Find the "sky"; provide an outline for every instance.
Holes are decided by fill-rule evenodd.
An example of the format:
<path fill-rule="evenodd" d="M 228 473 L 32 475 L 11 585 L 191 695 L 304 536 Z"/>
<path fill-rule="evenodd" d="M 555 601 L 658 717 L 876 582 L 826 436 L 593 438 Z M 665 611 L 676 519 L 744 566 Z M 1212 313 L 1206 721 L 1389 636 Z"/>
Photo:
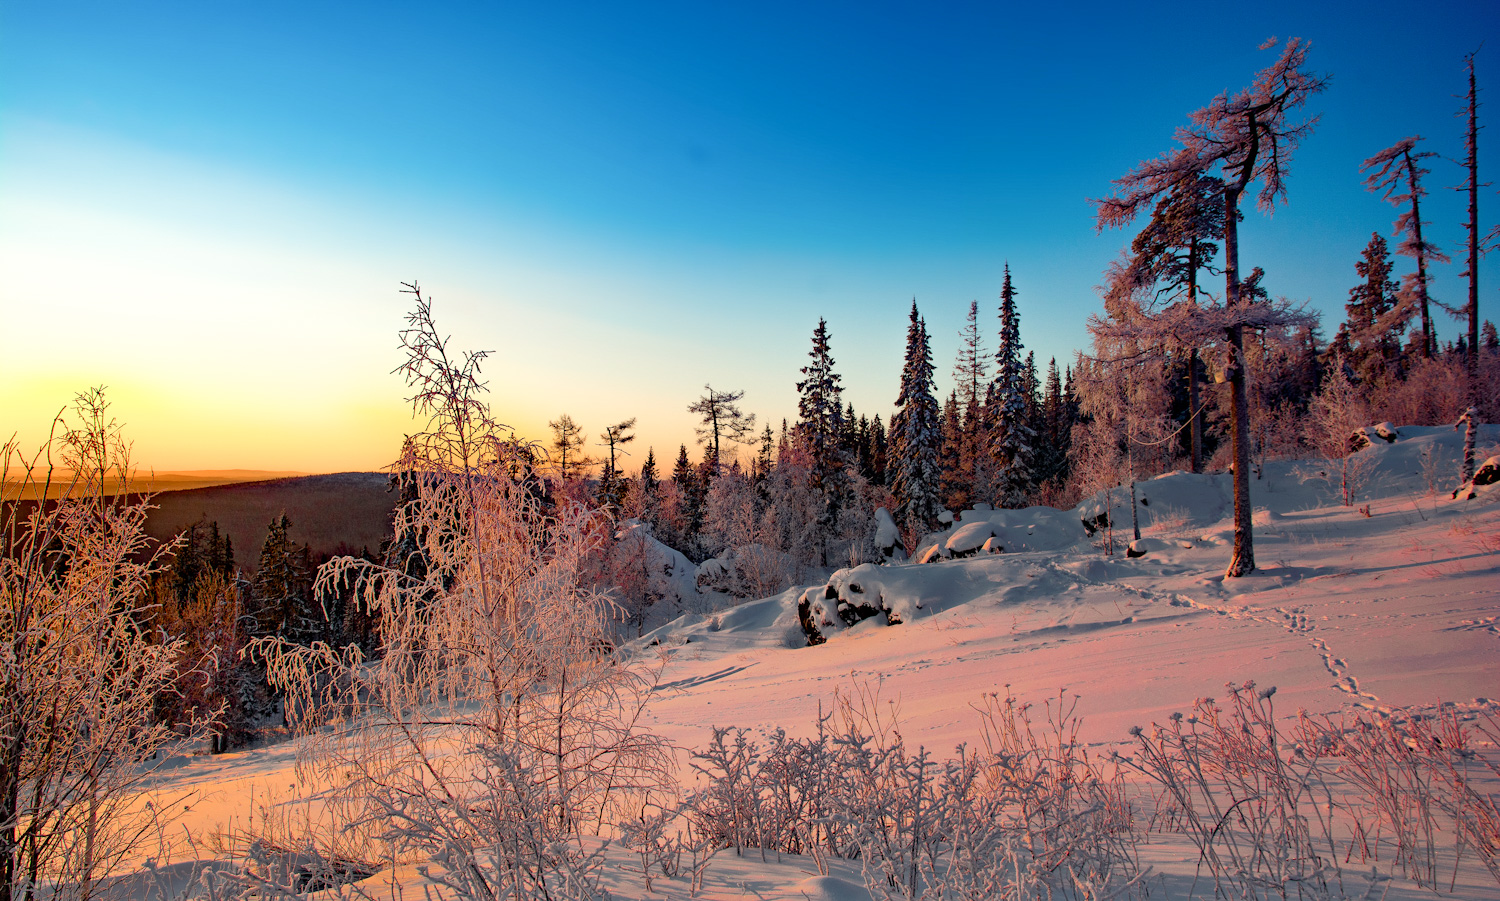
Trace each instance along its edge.
<path fill-rule="evenodd" d="M 742 408 L 775 426 L 796 416 L 796 385 L 819 317 L 827 319 L 836 369 L 857 412 L 890 418 L 913 298 L 928 323 L 940 391 L 947 392 L 969 301 L 978 301 L 992 351 L 1003 266 L 1011 267 L 1026 348 L 1063 366 L 1088 345 L 1086 318 L 1101 307 L 1095 287 L 1131 231 L 1096 232 L 1090 203 L 1139 162 L 1173 148 L 1172 132 L 1218 93 L 1243 88 L 1276 52 L 1256 49 L 1271 35 L 1311 40 L 1310 67 L 1333 78 L 1311 108 L 1322 120 L 1293 158 L 1288 201 L 1271 218 L 1250 210 L 1242 228 L 1241 267 L 1264 266 L 1268 291 L 1322 310 L 1325 337 L 1337 330 L 1360 253 L 1374 231 L 1389 236 L 1398 210 L 1363 189 L 1359 162 L 1410 134 L 1450 160 L 1432 160 L 1427 234 L 1458 259 L 1465 211 L 1458 191 L 1464 54 L 1476 50 L 1482 102 L 1495 96 L 1499 17 L 1492 2 L 1432 3 L 1413 24 L 1407 4 L 1358 4 L 1071 4 L 1051 10 L 991 4 L 620 4 L 213 2 L 123 4 L 0 2 L 0 433 L 33 448 L 74 393 L 103 384 L 141 465 L 156 469 L 372 470 L 388 465 L 411 430 L 397 336 L 411 304 L 400 283 L 418 280 L 454 350 L 492 350 L 484 368 L 496 416 L 526 437 L 545 441 L 548 422 L 567 412 L 592 436 L 630 416 L 638 419 L 633 469 L 650 446 L 665 465 L 694 437 L 689 404 L 711 387 L 745 392 Z M 1465 299 L 1460 265 L 1436 267 L 1433 295 L 1456 305 Z M 1481 179 L 1496 177 L 1494 130 L 1480 134 Z M 1493 319 L 1496 279 L 1481 263 L 1481 317 Z M 1499 199 L 1492 187 L 1481 192 L 1480 221 L 1488 231 Z M 1442 317 L 1439 338 L 1453 340 L 1459 326 Z"/>

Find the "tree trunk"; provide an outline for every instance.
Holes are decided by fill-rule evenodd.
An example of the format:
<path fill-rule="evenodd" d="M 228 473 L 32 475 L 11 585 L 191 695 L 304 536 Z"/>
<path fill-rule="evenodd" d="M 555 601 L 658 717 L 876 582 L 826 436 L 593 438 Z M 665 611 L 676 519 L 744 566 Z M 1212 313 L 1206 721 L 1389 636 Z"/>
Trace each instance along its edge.
<path fill-rule="evenodd" d="M 1234 543 L 1233 554 L 1225 575 L 1229 578 L 1243 576 L 1255 570 L 1253 547 L 1252 516 L 1249 487 L 1250 474 L 1249 457 L 1250 428 L 1242 327 L 1236 325 L 1228 330 L 1229 356 L 1227 372 L 1231 395 L 1232 415 L 1231 439 L 1233 447 Z M 1226 302 L 1231 308 L 1240 305 L 1240 285 L 1238 276 L 1237 205 L 1239 190 L 1231 186 L 1224 191 L 1226 209 L 1225 230 L 1225 256 Z"/>
<path fill-rule="evenodd" d="M 1202 473 L 1202 418 L 1200 408 L 1199 372 L 1201 365 L 1197 348 L 1192 348 L 1190 352 L 1188 364 L 1188 398 L 1190 414 L 1191 467 L 1192 473 Z"/>
<path fill-rule="evenodd" d="M 1202 473 L 1202 419 L 1199 407 L 1199 378 L 1200 362 L 1197 346 L 1190 349 L 1187 374 L 1190 424 L 1191 472 Z M 1197 287 L 1197 274 L 1199 263 L 1199 239 L 1195 237 L 1190 241 L 1188 276 L 1188 299 L 1191 306 L 1196 307 Z"/>
<path fill-rule="evenodd" d="M 1473 53 L 1468 56 L 1468 122 L 1466 166 L 1468 170 L 1468 261 L 1467 265 L 1468 291 L 1467 313 L 1468 335 L 1467 371 L 1468 377 L 1468 401 L 1472 411 L 1480 404 L 1478 301 L 1478 230 L 1479 226 L 1477 210 L 1478 183 L 1477 178 L 1477 94 Z M 1470 481 L 1475 473 L 1472 451 L 1465 454 L 1462 477 L 1464 482 Z M 1478 412 L 1471 412 L 1476 421 Z"/>
<path fill-rule="evenodd" d="M 1419 188 L 1415 168 L 1415 162 L 1411 157 L 1411 149 L 1405 152 L 1409 187 L 1412 200 L 1412 210 L 1414 237 L 1416 246 L 1417 280 L 1419 295 L 1423 345 L 1422 354 L 1424 358 L 1431 359 L 1436 348 L 1435 331 L 1430 319 L 1427 276 L 1426 271 L 1426 252 L 1422 237 L 1419 204 Z"/>

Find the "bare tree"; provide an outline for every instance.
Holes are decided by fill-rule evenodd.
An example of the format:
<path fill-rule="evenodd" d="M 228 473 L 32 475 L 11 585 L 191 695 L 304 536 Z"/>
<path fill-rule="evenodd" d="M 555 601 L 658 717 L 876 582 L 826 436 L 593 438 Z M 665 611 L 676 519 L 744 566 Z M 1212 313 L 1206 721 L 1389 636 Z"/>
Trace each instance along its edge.
<path fill-rule="evenodd" d="M 1096 202 L 1098 228 L 1123 226 L 1179 185 L 1217 169 L 1223 179 L 1225 304 L 1211 314 L 1186 310 L 1148 326 L 1155 331 L 1165 327 L 1184 333 L 1195 331 L 1206 341 L 1211 336 L 1224 340 L 1228 353 L 1225 370 L 1231 393 L 1234 461 L 1234 551 L 1225 575 L 1236 578 L 1255 570 L 1249 488 L 1250 438 L 1244 345 L 1244 329 L 1265 326 L 1268 318 L 1282 321 L 1268 305 L 1242 301 L 1238 233 L 1240 198 L 1258 182 L 1257 206 L 1268 214 L 1285 195 L 1291 152 L 1312 132 L 1317 117 L 1294 122 L 1292 116 L 1327 86 L 1327 78 L 1305 71 L 1308 43 L 1293 37 L 1274 64 L 1258 73 L 1251 87 L 1232 95 L 1223 94 L 1190 115 L 1191 124 L 1177 131 L 1178 148 L 1143 164 L 1116 182 L 1117 194 Z"/>
<path fill-rule="evenodd" d="M 1423 341 L 1422 356 L 1429 359 L 1436 350 L 1435 332 L 1430 317 L 1427 265 L 1429 261 L 1446 263 L 1450 261 L 1436 245 L 1423 239 L 1420 200 L 1427 194 L 1421 185 L 1421 177 L 1431 173 L 1420 161 L 1438 155 L 1432 152 L 1417 151 L 1416 146 L 1422 136 L 1413 136 L 1403 140 L 1364 161 L 1360 170 L 1368 173 L 1365 183 L 1368 190 L 1382 193 L 1385 198 L 1395 205 L 1409 204 L 1410 208 L 1402 212 L 1395 223 L 1395 234 L 1402 238 L 1396 252 L 1415 259 L 1417 270 L 1404 279 L 1401 304 L 1408 316 L 1412 305 L 1420 312 Z"/>
<path fill-rule="evenodd" d="M 703 423 L 696 428 L 698 443 L 711 449 L 714 467 L 721 464 L 721 442 L 725 440 L 738 443 L 750 443 L 756 415 L 743 413 L 737 405 L 744 395 L 744 391 L 717 391 L 705 383 L 705 394 L 687 407 L 688 412 L 699 414 Z"/>

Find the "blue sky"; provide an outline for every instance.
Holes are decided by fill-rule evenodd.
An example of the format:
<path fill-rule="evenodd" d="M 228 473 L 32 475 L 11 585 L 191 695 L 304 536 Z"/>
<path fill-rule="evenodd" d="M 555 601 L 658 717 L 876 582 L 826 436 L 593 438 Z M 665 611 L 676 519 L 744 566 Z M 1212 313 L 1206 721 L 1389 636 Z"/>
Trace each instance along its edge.
<path fill-rule="evenodd" d="M 663 458 L 692 436 L 687 406 L 706 384 L 746 390 L 745 406 L 771 422 L 795 415 L 795 384 L 819 315 L 828 318 L 837 365 L 858 411 L 887 417 L 897 389 L 907 310 L 914 295 L 933 333 L 935 364 L 945 387 L 969 300 L 978 300 L 993 330 L 1002 265 L 1009 262 L 1019 292 L 1023 340 L 1044 361 L 1083 349 L 1101 272 L 1130 234 L 1095 234 L 1089 202 L 1138 161 L 1169 149 L 1173 130 L 1218 92 L 1242 88 L 1273 55 L 1256 47 L 1270 35 L 1311 39 L 1311 66 L 1334 77 L 1314 106 L 1323 121 L 1294 159 L 1289 204 L 1270 218 L 1248 215 L 1241 261 L 1265 267 L 1270 292 L 1313 303 L 1332 335 L 1369 233 L 1389 234 L 1396 210 L 1363 191 L 1357 163 L 1411 133 L 1450 158 L 1461 155 L 1462 56 L 1497 30 L 1493 3 L 1434 3 L 1415 26 L 1405 5 L 1074 5 L 1062 10 L 904 4 L 441 4 L 196 3 L 143 5 L 5 2 L 0 8 L 0 315 L 7 324 L 0 381 L 0 430 L 33 436 L 76 389 L 106 383 L 137 442 L 137 458 L 160 469 L 238 467 L 315 470 L 378 467 L 394 455 L 405 420 L 394 339 L 406 305 L 397 282 L 420 278 L 456 345 L 497 351 L 488 370 L 499 415 L 535 438 L 563 411 L 594 432 L 631 415 Z M 1462 232 L 1458 166 L 1435 160 L 1427 215 L 1434 238 L 1456 256 Z M 1457 303 L 1464 288 L 1456 266 L 1439 269 L 1434 294 Z M 1493 48 L 1478 56 L 1482 92 L 1495 82 Z M 1492 177 L 1500 158 L 1481 134 L 1482 177 Z M 1482 274 L 1481 315 L 1491 319 L 1494 279 Z M 1492 189 L 1481 198 L 1481 222 L 1494 223 Z"/>

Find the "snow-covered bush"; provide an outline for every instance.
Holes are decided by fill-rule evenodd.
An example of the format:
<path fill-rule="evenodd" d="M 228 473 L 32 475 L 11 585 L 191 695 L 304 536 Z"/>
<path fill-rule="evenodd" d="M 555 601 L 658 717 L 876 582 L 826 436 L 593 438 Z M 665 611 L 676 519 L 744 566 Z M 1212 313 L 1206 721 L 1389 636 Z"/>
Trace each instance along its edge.
<path fill-rule="evenodd" d="M 1028 707 L 1011 698 L 988 698 L 981 708 L 980 750 L 960 746 L 955 759 L 939 762 L 925 749 L 908 747 L 902 738 L 898 714 L 882 705 L 876 690 L 861 686 L 837 697 L 811 739 L 791 739 L 778 729 L 762 745 L 741 728 L 715 728 L 709 747 L 693 755 L 704 783 L 689 798 L 683 811 L 697 829 L 741 853 L 747 848 L 861 860 L 871 895 L 898 898 L 1075 898 L 1130 897 L 1139 884 L 1135 834 L 1121 786 L 1090 759 L 1076 735 L 1078 722 L 1067 698 L 1048 706 L 1048 724 L 1034 728 Z"/>

